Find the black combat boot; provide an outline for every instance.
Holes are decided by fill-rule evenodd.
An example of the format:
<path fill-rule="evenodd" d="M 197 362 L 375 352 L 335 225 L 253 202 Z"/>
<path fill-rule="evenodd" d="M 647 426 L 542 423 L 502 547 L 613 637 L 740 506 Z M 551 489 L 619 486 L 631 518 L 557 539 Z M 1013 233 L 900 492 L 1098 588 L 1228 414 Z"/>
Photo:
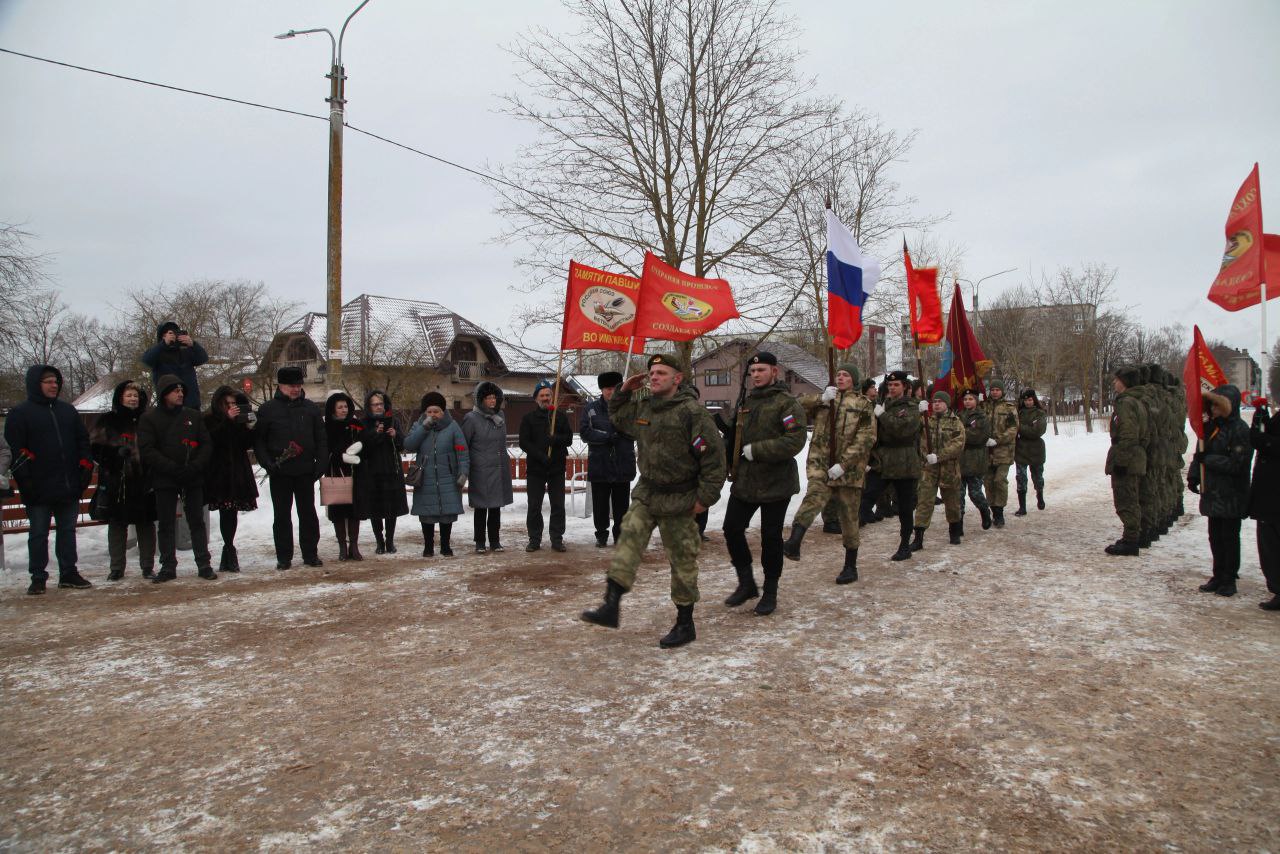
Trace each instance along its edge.
<path fill-rule="evenodd" d="M 858 548 L 850 549 L 846 548 L 844 565 L 841 572 L 836 579 L 836 584 L 846 584 L 854 582 L 858 580 L 857 561 Z"/>
<path fill-rule="evenodd" d="M 962 528 L 962 523 L 958 522 L 948 523 L 949 540 L 949 544 L 954 545 L 961 544 Z"/>
<path fill-rule="evenodd" d="M 1121 538 L 1103 550 L 1108 554 L 1119 556 L 1139 556 L 1139 546 L 1137 540 L 1129 540 Z"/>
<path fill-rule="evenodd" d="M 783 545 L 783 553 L 785 557 L 791 560 L 799 560 L 801 553 L 801 543 L 807 530 L 807 526 L 793 523 L 791 529 L 790 535 Z"/>
<path fill-rule="evenodd" d="M 581 617 L 584 621 L 611 628 L 618 628 L 620 620 L 620 598 L 626 592 L 617 582 L 610 578 L 607 582 L 606 592 L 603 603 L 596 609 L 583 611 Z"/>
<path fill-rule="evenodd" d="M 1018 517 L 1027 515 L 1026 503 L 1027 493 L 1025 490 L 1017 490 L 1018 508 L 1014 515 Z"/>
<path fill-rule="evenodd" d="M 923 547 L 923 538 L 925 529 L 921 527 L 914 527 L 914 537 L 910 544 L 910 551 L 920 551 Z"/>
<path fill-rule="evenodd" d="M 901 561 L 910 559 L 912 555 L 909 543 L 910 538 L 907 536 L 900 536 L 900 544 L 897 550 L 890 558 L 893 561 Z"/>
<path fill-rule="evenodd" d="M 1036 492 L 1037 510 L 1044 510 L 1046 505 L 1044 500 L 1043 493 L 1042 489 L 1037 488 Z"/>
<path fill-rule="evenodd" d="M 660 647 L 665 648 L 672 648 L 684 645 L 696 639 L 696 633 L 693 618 L 693 604 L 687 605 L 677 605 L 677 619 L 670 632 L 659 641 Z"/>
<path fill-rule="evenodd" d="M 1005 508 L 993 506 L 991 508 L 992 522 L 996 528 L 1004 528 L 1005 522 L 1003 511 Z"/>
<path fill-rule="evenodd" d="M 749 566 L 744 568 L 740 567 L 734 567 L 738 580 L 737 588 L 725 599 L 725 606 L 736 607 L 758 596 L 759 590 L 754 579 L 752 568 Z"/>
<path fill-rule="evenodd" d="M 837 519 L 824 519 L 823 527 L 822 529 L 823 533 L 832 534 L 842 534 L 842 527 L 840 521 Z"/>
<path fill-rule="evenodd" d="M 421 522 L 421 528 L 424 540 L 423 557 L 432 557 L 435 553 L 435 527 L 433 523 Z"/>
<path fill-rule="evenodd" d="M 981 519 L 981 527 L 984 531 L 990 529 L 993 523 L 991 509 L 987 508 L 979 508 Z"/>
<path fill-rule="evenodd" d="M 1152 533 L 1150 529 L 1145 527 L 1140 530 L 1138 541 L 1138 548 L 1150 548 L 1152 544 Z"/>
<path fill-rule="evenodd" d="M 771 578 L 766 576 L 763 587 L 763 591 L 759 601 L 753 610 L 756 615 L 761 616 L 766 616 L 771 614 L 776 610 L 777 604 L 777 594 L 779 579 L 778 577 Z"/>

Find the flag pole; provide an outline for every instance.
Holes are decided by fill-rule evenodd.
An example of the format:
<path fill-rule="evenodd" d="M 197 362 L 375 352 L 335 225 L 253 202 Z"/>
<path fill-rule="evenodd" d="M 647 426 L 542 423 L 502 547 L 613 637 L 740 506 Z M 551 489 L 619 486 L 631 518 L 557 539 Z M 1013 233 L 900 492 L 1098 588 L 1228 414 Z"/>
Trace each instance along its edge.
<path fill-rule="evenodd" d="M 927 399 L 928 395 L 928 389 L 924 382 L 922 362 L 917 332 L 912 329 L 912 335 L 916 361 L 917 365 L 917 374 L 918 378 L 921 383 Z M 928 423 L 925 427 L 926 452 L 932 454 L 933 452 Z M 930 418 L 932 413 L 931 406 L 924 411 L 924 417 L 927 422 Z"/>
<path fill-rule="evenodd" d="M 561 350 L 559 356 L 556 375 L 556 381 L 554 387 L 550 420 L 549 441 L 547 452 L 548 459 L 550 459 L 552 451 L 551 438 L 555 434 L 556 418 L 558 410 L 559 396 L 564 356 L 564 351 Z"/>
<path fill-rule="evenodd" d="M 836 402 L 833 398 L 828 405 L 828 430 L 829 436 L 828 469 L 836 464 L 837 445 L 836 434 Z M 835 377 L 835 350 L 834 343 L 828 322 L 826 331 L 828 356 L 829 380 L 829 385 L 834 386 L 836 382 Z M 827 195 L 824 200 L 826 210 L 832 210 L 830 195 Z"/>
<path fill-rule="evenodd" d="M 1268 391 L 1267 384 L 1270 378 L 1270 353 L 1267 332 L 1267 284 L 1264 280 L 1260 285 L 1261 290 L 1260 294 L 1261 298 L 1260 306 L 1261 312 L 1261 337 L 1262 347 L 1260 352 L 1262 375 L 1259 384 L 1259 391 Z M 1269 398 L 1268 394 L 1262 394 L 1261 396 Z"/>
<path fill-rule="evenodd" d="M 624 383 L 629 378 L 635 341 L 634 331 L 629 340 L 627 351 L 624 355 L 623 374 L 623 379 Z"/>

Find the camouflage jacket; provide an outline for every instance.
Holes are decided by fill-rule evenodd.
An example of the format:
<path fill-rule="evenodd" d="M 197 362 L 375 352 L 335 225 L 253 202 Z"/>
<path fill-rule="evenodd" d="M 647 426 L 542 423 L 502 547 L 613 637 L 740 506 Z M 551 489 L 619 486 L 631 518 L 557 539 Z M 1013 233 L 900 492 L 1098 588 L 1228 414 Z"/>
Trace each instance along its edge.
<path fill-rule="evenodd" d="M 699 402 L 693 391 L 682 387 L 671 398 L 656 398 L 619 389 L 609 403 L 609 416 L 617 430 L 635 438 L 640 479 L 632 494 L 633 500 L 646 504 L 655 516 L 669 516 L 691 513 L 696 500 L 708 508 L 718 501 L 726 476 L 726 467 L 719 432 L 710 414 Z"/>
<path fill-rule="evenodd" d="M 919 453 L 923 461 L 930 451 L 937 455 L 939 462 L 930 467 L 926 461 L 922 464 L 926 470 L 932 469 L 939 470 L 942 475 L 952 472 L 959 475 L 959 465 L 965 444 L 965 428 L 959 417 L 950 410 L 941 415 L 931 412 L 922 420 L 924 424 L 919 442 Z"/>
<path fill-rule="evenodd" d="M 989 465 L 1008 465 L 1014 462 L 1014 453 L 1019 421 L 1017 407 L 1007 399 L 994 400 L 989 398 L 983 401 L 981 408 L 985 412 L 990 426 L 991 436 L 997 443 L 990 453 Z"/>
<path fill-rule="evenodd" d="M 834 487 L 859 487 L 864 484 L 866 467 L 871 449 L 875 443 L 877 422 L 873 414 L 873 406 L 863 395 L 851 390 L 839 393 L 835 401 L 836 460 L 846 471 L 838 480 L 828 480 L 831 429 L 830 406 L 822 403 L 820 395 L 807 395 L 799 399 L 814 427 L 807 457 L 806 472 L 809 479 L 819 479 Z"/>
<path fill-rule="evenodd" d="M 959 414 L 959 418 L 963 425 L 965 433 L 964 450 L 960 466 L 962 476 L 981 476 L 986 472 L 991 457 L 998 448 L 989 449 L 986 443 L 991 436 L 990 423 L 986 412 L 979 406 L 971 410 L 962 409 Z"/>
<path fill-rule="evenodd" d="M 1187 420 L 1186 398 L 1180 383 L 1164 387 L 1167 402 L 1166 411 L 1168 436 L 1168 465 L 1180 472 L 1185 464 L 1184 456 L 1189 445 L 1189 440 L 1186 432 Z"/>
<path fill-rule="evenodd" d="M 879 475 L 885 479 L 919 479 L 921 472 L 921 461 L 918 450 L 918 443 L 922 420 L 917 400 L 905 395 L 896 399 L 886 399 L 883 404 L 884 410 L 877 418 L 877 442 L 875 449 L 879 464 Z"/>
<path fill-rule="evenodd" d="M 1150 383 L 1136 386 L 1132 391 L 1146 410 L 1148 428 L 1144 443 L 1148 468 L 1163 468 L 1166 463 L 1168 438 L 1167 421 L 1167 399 L 1159 386 Z"/>
<path fill-rule="evenodd" d="M 752 459 L 741 457 L 737 460 L 730 494 L 741 500 L 756 503 L 765 503 L 787 498 L 799 492 L 799 478 L 795 456 L 803 449 L 807 437 L 805 412 L 799 401 L 791 395 L 785 383 L 777 382 L 765 387 L 750 389 L 741 409 L 728 418 L 729 435 L 740 426 L 741 432 L 739 447 L 751 446 Z"/>
<path fill-rule="evenodd" d="M 1045 411 L 1038 407 L 1028 408 L 1024 406 L 1018 409 L 1019 424 L 1015 449 L 1015 463 L 1022 465 L 1044 465 L 1046 458 L 1046 451 L 1043 437 L 1047 427 L 1047 419 Z"/>
<path fill-rule="evenodd" d="M 1110 424 L 1111 445 L 1106 458 L 1105 473 L 1109 475 L 1115 473 L 1115 467 L 1123 467 L 1125 475 L 1146 475 L 1145 439 L 1148 429 L 1147 410 L 1130 388 L 1115 397 Z"/>

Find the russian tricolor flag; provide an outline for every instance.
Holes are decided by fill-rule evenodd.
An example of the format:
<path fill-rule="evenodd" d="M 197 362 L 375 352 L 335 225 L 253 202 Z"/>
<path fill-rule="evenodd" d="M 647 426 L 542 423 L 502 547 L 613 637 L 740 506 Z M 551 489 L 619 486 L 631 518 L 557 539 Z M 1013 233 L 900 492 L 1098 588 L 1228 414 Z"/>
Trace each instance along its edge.
<path fill-rule="evenodd" d="M 867 298 L 873 291 L 881 272 L 878 262 L 874 259 L 863 255 L 850 231 L 841 222 L 829 207 L 826 211 L 828 244 L 826 256 L 828 277 L 828 330 L 835 349 L 846 349 L 852 346 L 862 335 L 862 310 Z"/>

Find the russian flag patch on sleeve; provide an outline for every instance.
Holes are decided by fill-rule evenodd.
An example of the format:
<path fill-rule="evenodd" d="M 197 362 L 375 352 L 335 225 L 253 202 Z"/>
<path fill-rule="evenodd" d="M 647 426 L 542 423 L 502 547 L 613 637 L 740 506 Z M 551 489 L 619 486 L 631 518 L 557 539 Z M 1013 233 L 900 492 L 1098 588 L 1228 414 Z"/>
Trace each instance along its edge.
<path fill-rule="evenodd" d="M 789 413 L 783 416 L 782 421 L 785 430 L 790 430 L 795 428 L 797 423 L 794 415 Z"/>
<path fill-rule="evenodd" d="M 700 453 L 705 451 L 706 447 L 706 442 L 700 434 L 692 440 L 691 446 L 694 450 Z"/>

